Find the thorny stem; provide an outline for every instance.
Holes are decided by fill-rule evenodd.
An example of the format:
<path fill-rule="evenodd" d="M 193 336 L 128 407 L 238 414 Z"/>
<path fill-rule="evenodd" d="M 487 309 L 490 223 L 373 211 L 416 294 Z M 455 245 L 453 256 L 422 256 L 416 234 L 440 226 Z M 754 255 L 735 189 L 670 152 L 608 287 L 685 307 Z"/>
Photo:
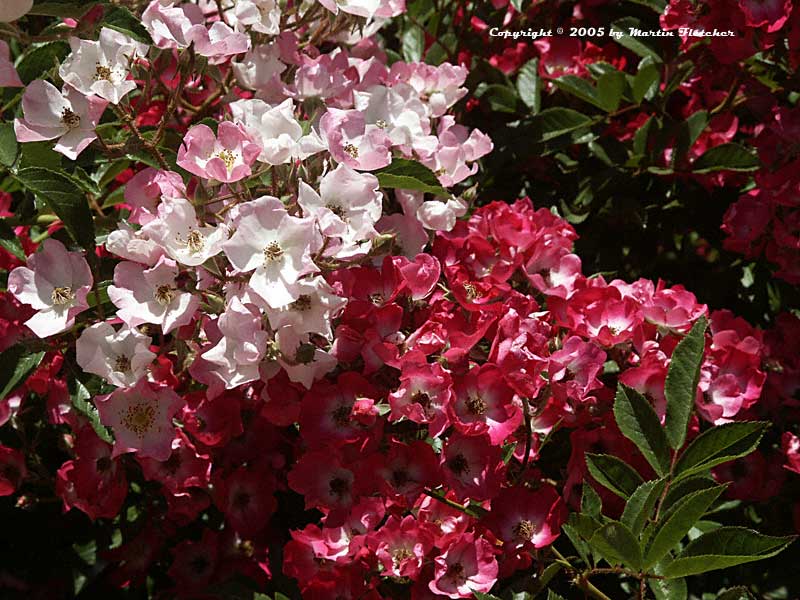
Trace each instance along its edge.
<path fill-rule="evenodd" d="M 746 71 L 742 70 L 739 70 L 735 78 L 724 99 L 721 103 L 711 110 L 709 114 L 712 116 L 729 109 L 736 97 L 739 88 L 744 80 Z"/>
<path fill-rule="evenodd" d="M 596 574 L 600 572 L 605 572 L 605 570 L 596 570 L 584 572 L 580 572 L 551 544 L 550 549 L 556 557 L 556 562 L 567 568 L 576 574 L 573 581 L 581 590 L 589 596 L 598 600 L 611 600 L 611 598 L 605 594 L 590 582 L 588 579 L 592 574 Z"/>
<path fill-rule="evenodd" d="M 143 137 L 140 131 L 136 125 L 132 114 L 122 109 L 121 107 L 115 106 L 114 109 L 118 116 L 127 124 L 134 136 L 151 155 L 155 158 L 159 165 L 164 170 L 169 170 L 169 166 L 164 157 L 158 149 L 154 142 Z"/>

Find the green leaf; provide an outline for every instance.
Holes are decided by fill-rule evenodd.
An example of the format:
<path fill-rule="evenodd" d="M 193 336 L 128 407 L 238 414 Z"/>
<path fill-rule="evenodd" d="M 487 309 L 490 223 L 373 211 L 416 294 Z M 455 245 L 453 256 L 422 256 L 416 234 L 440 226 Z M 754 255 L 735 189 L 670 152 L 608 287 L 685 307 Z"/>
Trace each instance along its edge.
<path fill-rule="evenodd" d="M 586 481 L 583 482 L 581 505 L 581 512 L 592 517 L 599 517 L 602 509 L 602 501 L 600 497 L 591 485 Z"/>
<path fill-rule="evenodd" d="M 663 575 L 670 578 L 694 575 L 775 556 L 793 542 L 796 536 L 779 537 L 763 535 L 755 531 L 741 527 L 721 527 L 702 535 L 688 544 L 684 550 L 664 569 Z"/>
<path fill-rule="evenodd" d="M 700 110 L 695 112 L 686 119 L 684 123 L 688 131 L 688 147 L 691 147 L 705 129 L 708 123 L 708 111 Z"/>
<path fill-rule="evenodd" d="M 412 190 L 426 192 L 441 196 L 449 196 L 447 190 L 441 186 L 436 176 L 430 169 L 418 162 L 406 159 L 395 158 L 390 165 L 374 173 L 377 177 L 381 187 L 387 188 Z"/>
<path fill-rule="evenodd" d="M 104 441 L 108 443 L 113 443 L 114 439 L 108 429 L 101 423 L 99 414 L 94 404 L 90 401 L 91 395 L 85 385 L 80 380 L 73 380 L 68 382 L 68 387 L 73 407 L 86 417 L 89 421 L 96 434 Z"/>
<path fill-rule="evenodd" d="M 724 490 L 726 486 L 717 486 L 717 487 L 699 491 L 688 496 L 675 505 L 674 509 L 669 515 L 665 515 L 658 527 L 646 553 L 645 564 L 646 569 L 651 567 L 668 553 L 688 532 Z"/>
<path fill-rule="evenodd" d="M 619 383 L 617 390 L 613 410 L 616 421 L 622 433 L 636 445 L 659 476 L 663 476 L 669 472 L 671 461 L 669 444 L 664 430 L 656 413 L 649 401 L 636 390 Z"/>
<path fill-rule="evenodd" d="M 598 79 L 596 96 L 602 108 L 607 112 L 612 112 L 618 110 L 625 88 L 626 81 L 624 74 L 616 70 L 605 73 Z"/>
<path fill-rule="evenodd" d="M 760 162 L 757 155 L 752 151 L 736 143 L 725 143 L 708 150 L 693 162 L 691 170 L 695 173 L 708 173 L 725 170 L 734 171 L 753 171 L 760 168 Z"/>
<path fill-rule="evenodd" d="M 0 353 L 0 400 L 4 399 L 15 389 L 26 380 L 29 375 L 39 366 L 44 356 L 45 352 L 41 352 L 31 353 L 21 345 L 17 345 L 11 347 Z"/>
<path fill-rule="evenodd" d="M 642 478 L 635 470 L 620 459 L 610 455 L 586 453 L 586 462 L 589 473 L 599 483 L 622 498 L 627 499 L 643 482 Z"/>
<path fill-rule="evenodd" d="M 681 578 L 673 579 L 661 579 L 649 578 L 648 583 L 650 588 L 657 600 L 686 600 L 688 596 L 687 584 L 685 579 Z M 652 570 L 657 575 L 663 575 L 663 570 L 672 562 L 672 558 L 668 556 L 657 563 Z"/>
<path fill-rule="evenodd" d="M 534 58 L 527 62 L 520 70 L 517 78 L 516 85 L 520 98 L 525 105 L 529 107 L 534 115 L 540 112 L 541 108 L 541 97 L 542 83 L 538 73 L 539 58 Z"/>
<path fill-rule="evenodd" d="M 23 83 L 26 85 L 36 79 L 41 78 L 49 71 L 60 64 L 70 51 L 69 44 L 63 41 L 55 41 L 38 46 L 26 52 L 20 60 L 16 68 L 19 76 Z"/>
<path fill-rule="evenodd" d="M 763 434 L 770 424 L 766 422 L 735 422 L 713 427 L 705 431 L 692 441 L 678 459 L 674 472 L 677 480 L 709 469 L 714 466 L 739 458 L 748 454 L 756 448 Z"/>
<path fill-rule="evenodd" d="M 647 29 L 647 26 L 643 27 L 637 18 L 631 17 L 627 17 L 614 22 L 611 26 L 612 39 L 624 47 L 630 50 L 641 57 L 650 57 L 654 62 L 659 63 L 663 62 L 660 56 L 653 48 L 641 41 L 639 37 L 629 35 L 630 28 Z"/>
<path fill-rule="evenodd" d="M 640 104 L 645 97 L 652 98 L 658 90 L 658 85 L 660 81 L 660 69 L 649 56 L 641 61 L 636 75 L 634 76 L 631 88 L 633 100 L 636 104 Z"/>
<path fill-rule="evenodd" d="M 489 84 L 481 83 L 475 91 L 475 97 L 484 99 L 488 103 L 491 110 L 493 111 L 513 114 L 518 112 L 518 108 L 517 95 L 509 85 L 499 84 Z"/>
<path fill-rule="evenodd" d="M 623 511 L 620 521 L 624 524 L 637 536 L 641 533 L 657 502 L 663 491 L 666 481 L 662 479 L 645 482 L 638 487 L 630 497 Z"/>
<path fill-rule="evenodd" d="M 562 596 L 551 590 L 548 590 L 548 593 L 547 600 L 565 600 Z"/>
<path fill-rule="evenodd" d="M 642 554 L 638 541 L 631 531 L 623 524 L 615 520 L 604 525 L 596 531 L 589 542 L 590 546 L 598 549 L 610 564 L 623 564 L 633 570 L 640 571 L 642 563 Z"/>
<path fill-rule="evenodd" d="M 655 116 L 650 116 L 640 128 L 635 133 L 633 139 L 633 151 L 634 155 L 643 155 L 647 152 L 648 140 L 653 129 L 657 130 L 659 126 L 659 122 Z"/>
<path fill-rule="evenodd" d="M 474 597 L 478 600 L 502 600 L 498 597 L 490 594 L 473 591 Z"/>
<path fill-rule="evenodd" d="M 402 54 L 406 62 L 420 62 L 424 48 L 424 33 L 422 29 L 416 26 L 411 26 L 402 34 Z"/>
<path fill-rule="evenodd" d="M 673 482 L 661 505 L 661 511 L 666 510 L 683 498 L 694 492 L 714 487 L 718 484 L 713 478 L 702 476 L 683 479 Z"/>
<path fill-rule="evenodd" d="M 678 343 L 673 352 L 665 383 L 666 411 L 665 432 L 672 449 L 679 449 L 684 443 L 689 420 L 694 404 L 705 344 L 705 332 L 707 325 L 707 320 L 702 316 L 694 325 L 685 338 Z"/>
<path fill-rule="evenodd" d="M 708 111 L 700 110 L 695 112 L 683 121 L 676 123 L 674 127 L 675 135 L 674 149 L 671 156 L 670 166 L 675 168 L 682 164 L 687 158 L 689 150 L 706 127 L 708 123 Z"/>
<path fill-rule="evenodd" d="M 601 109 L 606 110 L 608 105 L 600 96 L 599 91 L 584 79 L 573 75 L 565 75 L 553 80 L 553 82 L 558 88 L 575 96 Z"/>
<path fill-rule="evenodd" d="M 74 240 L 87 250 L 93 250 L 95 246 L 95 237 L 93 219 L 86 199 L 73 182 L 65 176 L 50 170 L 38 167 L 31 167 L 20 170 L 14 177 L 21 183 L 47 204 L 50 209 L 59 217 Z"/>
<path fill-rule="evenodd" d="M 594 155 L 608 166 L 615 168 L 620 164 L 625 163 L 628 157 L 625 145 L 612 137 L 604 137 L 589 142 L 587 146 Z M 580 204 L 579 202 L 581 194 L 588 194 L 590 201 L 593 196 L 594 192 L 592 188 L 596 186 L 596 181 L 590 178 L 586 178 L 585 185 L 582 184 L 579 196 L 576 200 L 576 204 Z M 590 203 L 583 203 L 588 205 Z"/>
<path fill-rule="evenodd" d="M 18 149 L 13 123 L 0 123 L 0 164 L 9 167 L 13 165 L 16 160 Z"/>
<path fill-rule="evenodd" d="M 0 220 L 0 247 L 1 247 L 14 256 L 22 261 L 26 261 L 26 255 L 18 237 L 12 228 L 4 220 Z"/>
<path fill-rule="evenodd" d="M 716 600 L 753 600 L 754 597 L 751 595 L 748 589 L 742 586 L 738 586 L 727 590 L 723 592 L 718 595 Z"/>
<path fill-rule="evenodd" d="M 516 595 L 512 596 L 512 600 L 532 600 L 541 589 L 545 586 L 564 568 L 562 564 L 558 562 L 552 562 L 544 569 L 539 577 L 535 580 L 533 594 L 532 596 L 526 592 L 521 593 L 525 595 Z"/>
<path fill-rule="evenodd" d="M 539 141 L 543 142 L 580 129 L 588 126 L 592 124 L 592 119 L 586 115 L 571 109 L 559 107 L 553 107 L 542 111 L 531 119 L 531 123 L 534 131 L 534 141 Z"/>
<path fill-rule="evenodd" d="M 502 459 L 504 464 L 508 464 L 511 459 L 512 458 L 517 446 L 517 442 L 512 442 L 504 445 L 503 448 Z M 392 409 L 390 407 L 387 412 Z"/>
<path fill-rule="evenodd" d="M 53 150 L 53 142 L 47 141 L 35 142 L 25 143 L 21 145 L 21 149 L 18 169 L 22 169 L 28 167 L 42 167 L 57 171 L 61 169 L 63 155 Z"/>
<path fill-rule="evenodd" d="M 96 540 L 91 539 L 84 544 L 76 543 L 71 546 L 80 559 L 88 565 L 92 566 L 96 563 L 97 555 L 97 545 Z"/>
<path fill-rule="evenodd" d="M 152 39 L 140 20 L 136 17 L 126 8 L 122 6 L 111 6 L 105 8 L 105 13 L 100 25 L 105 26 L 118 31 L 142 43 L 149 45 L 153 44 Z"/>
<path fill-rule="evenodd" d="M 106 188 L 117 176 L 130 166 L 130 162 L 126 159 L 120 159 L 112 162 L 106 163 L 98 168 L 92 175 L 92 179 L 96 182 L 98 187 L 102 189 Z"/>
<path fill-rule="evenodd" d="M 41 2 L 37 1 L 28 14 L 33 15 L 40 15 L 44 16 L 77 18 L 83 16 L 87 11 L 98 3 L 93 1 L 85 2 L 64 1 L 54 0 L 48 1 L 46 0 Z"/>
<path fill-rule="evenodd" d="M 448 32 L 436 39 L 432 45 L 426 50 L 424 59 L 427 64 L 435 65 L 439 65 L 447 60 L 449 55 L 454 52 L 458 45 L 458 38 L 454 33 Z"/>
<path fill-rule="evenodd" d="M 82 167 L 76 167 L 73 173 L 64 172 L 64 175 L 70 179 L 74 184 L 85 192 L 96 196 L 100 194 L 100 191 L 97 185 Z"/>
<path fill-rule="evenodd" d="M 602 524 L 597 518 L 578 512 L 574 512 L 569 515 L 568 523 L 581 537 L 587 540 L 591 538 L 594 534 L 594 533 Z"/>
<path fill-rule="evenodd" d="M 590 565 L 589 556 L 590 550 L 587 543 L 583 540 L 575 528 L 568 524 L 562 525 L 562 530 L 570 540 L 578 554 L 585 564 Z"/>

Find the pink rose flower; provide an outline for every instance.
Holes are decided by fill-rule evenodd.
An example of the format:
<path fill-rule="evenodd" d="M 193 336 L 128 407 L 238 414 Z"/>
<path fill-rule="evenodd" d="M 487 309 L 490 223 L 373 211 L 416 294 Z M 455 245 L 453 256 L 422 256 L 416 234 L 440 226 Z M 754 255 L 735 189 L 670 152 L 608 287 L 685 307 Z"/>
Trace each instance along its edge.
<path fill-rule="evenodd" d="M 163 171 L 148 167 L 137 173 L 126 183 L 124 193 L 125 202 L 132 207 L 129 221 L 143 225 L 156 218 L 157 206 L 162 196 L 173 198 L 186 198 L 186 189 L 180 174 L 170 171 Z"/>
<path fill-rule="evenodd" d="M 18 142 L 34 142 L 59 138 L 54 150 L 73 160 L 96 138 L 95 129 L 109 102 L 96 96 L 85 96 L 70 86 L 65 86 L 62 93 L 50 83 L 42 80 L 35 80 L 27 86 L 22 101 L 24 119 L 15 119 L 14 128 Z"/>
<path fill-rule="evenodd" d="M 96 398 L 100 419 L 103 424 L 113 428 L 115 439 L 112 457 L 131 452 L 137 453 L 141 457 L 148 457 L 161 461 L 168 460 L 172 450 L 172 442 L 175 435 L 171 417 L 180 409 L 182 402 L 178 395 L 168 387 L 158 387 L 143 380 L 132 388 L 121 388 L 110 394 Z"/>
<path fill-rule="evenodd" d="M 429 588 L 434 593 L 452 598 L 473 598 L 473 592 L 487 593 L 493 586 L 497 579 L 499 568 L 490 543 L 486 540 L 471 532 L 462 536 L 447 547 L 443 554 L 435 558 L 435 577 L 429 584 Z"/>
<path fill-rule="evenodd" d="M 138 57 L 146 56 L 149 47 L 113 29 L 102 27 L 98 41 L 83 40 L 75 37 L 70 38 L 71 53 L 58 69 L 62 80 L 85 95 L 96 95 L 116 105 L 126 95 L 137 88 L 136 83 L 130 76 L 130 64 Z"/>
<path fill-rule="evenodd" d="M 117 265 L 114 272 L 114 284 L 108 287 L 108 296 L 118 309 L 117 316 L 131 328 L 146 323 L 158 324 L 167 333 L 190 322 L 199 305 L 199 299 L 191 294 L 177 289 L 176 280 L 178 273 L 177 265 L 174 261 L 162 256 L 153 268 L 149 268 L 130 262 L 122 262 Z"/>
<path fill-rule="evenodd" d="M 377 126 L 367 124 L 364 113 L 356 110 L 344 110 L 329 108 L 320 121 L 321 133 L 326 140 L 332 157 L 338 162 L 358 170 L 374 170 L 387 166 L 391 161 L 390 147 L 391 142 L 384 130 Z"/>
<path fill-rule="evenodd" d="M 9 274 L 8 289 L 19 301 L 39 311 L 25 323 L 36 335 L 42 338 L 62 332 L 73 326 L 76 316 L 89 307 L 86 298 L 94 280 L 89 267 L 81 252 L 69 252 L 59 241 L 49 238 L 43 242 L 41 251 L 28 257 L 27 267 L 18 267 Z"/>
<path fill-rule="evenodd" d="M 443 186 L 449 187 L 458 183 L 477 172 L 478 167 L 475 161 L 492 151 L 493 144 L 490 138 L 478 129 L 469 130 L 464 126 L 456 124 L 453 116 L 447 115 L 441 119 L 438 131 L 439 147 L 430 156 L 421 156 L 421 161 L 438 175 L 439 180 Z"/>
<path fill-rule="evenodd" d="M 201 355 L 211 366 L 211 370 L 225 383 L 225 387 L 231 389 L 259 378 L 259 364 L 264 356 L 269 334 L 261 329 L 261 314 L 253 304 L 244 304 L 237 298 L 233 296 L 225 311 L 216 321 L 222 336 L 218 343 Z"/>
<path fill-rule="evenodd" d="M 113 385 L 120 387 L 128 387 L 133 385 L 143 377 L 156 355 L 148 349 L 152 339 L 134 329 L 125 327 L 116 332 L 108 322 L 100 322 L 85 329 L 76 343 L 77 362 L 84 371 L 98 375 Z"/>
<path fill-rule="evenodd" d="M 301 219 L 290 215 L 278 199 L 270 197 L 262 197 L 249 203 L 247 213 L 238 220 L 235 233 L 222 247 L 233 266 L 242 272 L 253 272 L 249 285 L 271 308 L 281 308 L 299 299 L 300 293 L 295 284 L 301 276 L 318 270 L 310 255 L 310 247 L 314 231 L 312 219 Z"/>
<path fill-rule="evenodd" d="M 227 230 L 222 226 L 208 226 L 198 220 L 194 206 L 185 198 L 170 198 L 164 197 L 158 208 L 158 217 L 143 227 L 141 231 L 149 238 L 162 246 L 170 257 L 181 264 L 189 266 L 199 266 L 222 250 L 222 244 L 227 238 Z"/>
<path fill-rule="evenodd" d="M 158 48 L 186 48 L 193 44 L 197 54 L 209 58 L 212 64 L 222 62 L 230 56 L 246 52 L 249 46 L 249 37 L 241 32 L 236 32 L 222 21 L 216 21 L 208 29 L 205 25 L 205 18 L 201 8 L 197 5 L 189 3 L 177 5 L 170 0 L 153 0 L 142 15 L 142 22 Z"/>
<path fill-rule="evenodd" d="M 252 165 L 263 150 L 241 126 L 227 121 L 219 124 L 217 135 L 206 125 L 194 125 L 187 133 L 181 146 L 178 151 L 177 164 L 192 173 L 201 177 L 227 183 L 238 181 L 250 175 Z"/>

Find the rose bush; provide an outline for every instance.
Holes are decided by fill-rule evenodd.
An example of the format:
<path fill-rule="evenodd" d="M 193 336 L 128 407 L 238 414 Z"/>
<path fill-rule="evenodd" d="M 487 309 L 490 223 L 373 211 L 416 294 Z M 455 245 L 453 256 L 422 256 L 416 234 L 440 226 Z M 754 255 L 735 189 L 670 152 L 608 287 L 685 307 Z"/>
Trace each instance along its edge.
<path fill-rule="evenodd" d="M 763 92 L 795 58 L 793 8 L 740 2 L 737 12 L 673 2 L 660 15 L 663 29 L 733 27 L 742 35 L 733 40 L 677 38 L 661 53 L 629 35 L 600 46 L 563 36 L 527 43 L 489 36 L 490 27 L 526 26 L 559 13 L 550 3 L 444 3 L 396 0 L 76 3 L 65 1 L 16 4 L 1 29 L 0 263 L 3 273 L 0 327 L 0 507 L 8 523 L 0 566 L 0 588 L 11 597 L 349 598 L 646 597 L 677 599 L 708 592 L 737 598 L 794 585 L 779 565 L 793 539 L 791 486 L 798 468 L 797 409 L 799 320 L 780 299 L 750 323 L 704 289 L 634 256 L 609 273 L 606 250 L 632 252 L 600 225 L 619 209 L 607 198 L 616 183 L 679 204 L 653 215 L 656 248 L 675 219 L 672 242 L 716 268 L 720 249 L 702 236 L 706 227 L 720 231 L 721 248 L 747 257 L 745 289 L 761 287 L 756 265 L 765 258 L 786 289 L 796 284 L 793 107 L 764 104 Z M 688 189 L 731 195 L 715 219 L 687 219 L 680 197 Z M 604 3 L 583 3 L 558 23 L 597 24 Z M 730 567 L 776 556 L 769 566 L 770 588 Z M 734 111 L 747 101 L 762 122 L 752 127 Z M 774 498 L 781 518 L 763 519 L 760 507 Z M 747 67 L 722 96 L 718 86 L 743 63 Z M 696 72 L 678 57 L 697 53 Z"/>

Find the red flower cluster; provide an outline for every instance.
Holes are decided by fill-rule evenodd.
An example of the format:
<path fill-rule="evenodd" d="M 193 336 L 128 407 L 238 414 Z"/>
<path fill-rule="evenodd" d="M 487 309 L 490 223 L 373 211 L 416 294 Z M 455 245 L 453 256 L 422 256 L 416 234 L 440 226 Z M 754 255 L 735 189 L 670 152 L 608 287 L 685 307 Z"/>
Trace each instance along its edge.
<path fill-rule="evenodd" d="M 797 140 L 800 133 L 800 110 L 776 107 L 754 139 L 762 164 L 769 165 L 756 174 L 756 187 L 741 196 L 725 213 L 722 229 L 727 235 L 724 245 L 726 249 L 742 254 L 751 259 L 763 256 L 778 267 L 775 276 L 795 285 L 800 284 L 800 176 L 797 171 L 800 166 L 800 145 Z"/>
<path fill-rule="evenodd" d="M 410 586 L 413 597 L 469 597 L 532 563 L 531 549 L 552 544 L 585 476 L 584 450 L 597 449 L 635 457 L 636 451 L 609 419 L 616 378 L 646 394 L 664 414 L 663 381 L 676 342 L 707 309 L 686 289 L 643 280 L 632 283 L 585 276 L 571 246 L 577 235 L 569 224 L 526 199 L 510 205 L 498 201 L 477 209 L 471 218 L 436 236 L 431 255 L 386 257 L 381 265 L 341 269 L 328 274 L 329 284 L 349 303 L 333 323 L 337 369 L 307 390 L 281 371 L 272 377 L 220 393 L 191 391 L 191 382 L 171 359 L 162 357 L 153 375 L 182 396 L 169 456 L 164 462 L 134 454 L 112 455 L 112 448 L 72 406 L 60 376 L 61 356 L 55 353 L 12 399 L 48 380 L 37 392 L 47 396 L 51 422 L 69 424 L 74 434 L 66 439 L 74 456 L 58 470 L 57 491 L 66 509 L 78 508 L 94 519 L 115 517 L 129 499 L 148 511 L 150 525 L 113 552 L 111 578 L 124 585 L 172 546 L 175 593 L 189 597 L 237 572 L 262 581 L 269 577 L 286 531 L 275 518 L 280 498 L 299 498 L 308 512 L 305 526 L 291 531 L 281 553 L 283 574 L 296 578 L 305 597 L 385 597 L 392 585 Z M 701 415 L 716 423 L 733 419 L 756 403 L 764 383 L 762 333 L 723 310 L 711 315 L 711 333 L 697 403 Z M 562 482 L 546 478 L 536 460 L 554 432 L 562 428 L 571 430 L 572 455 Z M 18 452 L 3 448 L 2 492 L 11 494 L 26 471 Z M 184 539 L 181 528 L 202 518 L 207 524 L 201 539 Z"/>

